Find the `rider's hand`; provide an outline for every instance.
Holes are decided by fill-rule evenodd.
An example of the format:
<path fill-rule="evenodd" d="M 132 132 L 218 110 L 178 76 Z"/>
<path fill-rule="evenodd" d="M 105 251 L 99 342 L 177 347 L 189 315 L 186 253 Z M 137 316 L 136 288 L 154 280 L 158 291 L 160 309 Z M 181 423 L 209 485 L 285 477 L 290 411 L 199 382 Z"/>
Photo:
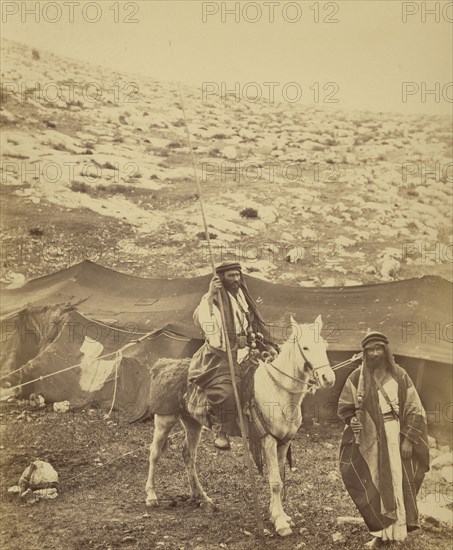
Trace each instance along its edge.
<path fill-rule="evenodd" d="M 222 287 L 222 283 L 219 277 L 220 276 L 215 275 L 211 280 L 208 292 L 208 299 L 211 301 L 216 297 L 218 292 Z"/>
<path fill-rule="evenodd" d="M 350 423 L 350 427 L 354 434 L 358 434 L 360 433 L 362 429 L 362 425 L 359 421 L 356 416 L 353 416 L 351 419 Z"/>
<path fill-rule="evenodd" d="M 412 445 L 411 441 L 404 437 L 403 438 L 401 444 L 401 457 L 405 459 L 407 459 L 411 457 L 412 453 Z"/>
<path fill-rule="evenodd" d="M 270 360 L 272 361 L 276 359 L 278 355 L 278 351 L 272 345 L 268 344 L 266 347 L 266 349 L 270 355 Z"/>

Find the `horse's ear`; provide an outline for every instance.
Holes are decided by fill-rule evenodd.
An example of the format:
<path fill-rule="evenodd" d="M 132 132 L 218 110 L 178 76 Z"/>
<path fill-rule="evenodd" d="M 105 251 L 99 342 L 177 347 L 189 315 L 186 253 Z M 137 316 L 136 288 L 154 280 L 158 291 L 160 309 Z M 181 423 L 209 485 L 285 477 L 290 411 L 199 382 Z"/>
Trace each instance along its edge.
<path fill-rule="evenodd" d="M 318 335 L 321 332 L 323 325 L 322 317 L 320 313 L 315 320 L 314 323 L 316 327 Z"/>
<path fill-rule="evenodd" d="M 292 314 L 290 316 L 290 323 L 291 325 L 296 324 L 297 324 Z"/>

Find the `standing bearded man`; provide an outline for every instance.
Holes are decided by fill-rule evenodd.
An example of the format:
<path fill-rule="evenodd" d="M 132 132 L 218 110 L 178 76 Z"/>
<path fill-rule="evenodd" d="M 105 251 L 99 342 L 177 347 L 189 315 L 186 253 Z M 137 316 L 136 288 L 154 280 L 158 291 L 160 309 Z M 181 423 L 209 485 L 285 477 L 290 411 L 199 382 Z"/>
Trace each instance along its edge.
<path fill-rule="evenodd" d="M 226 450 L 230 448 L 229 439 L 223 428 L 230 428 L 236 426 L 236 406 L 229 365 L 226 350 L 220 310 L 219 293 L 221 294 L 225 317 L 226 326 L 236 372 L 247 361 L 251 349 L 257 345 L 256 336 L 262 337 L 263 344 L 271 354 L 276 354 L 269 334 L 243 279 L 241 265 L 236 262 L 225 262 L 216 268 L 216 274 L 211 281 L 208 293 L 203 296 L 193 315 L 195 324 L 203 330 L 206 339 L 204 344 L 193 356 L 189 370 L 188 381 L 202 388 L 206 394 L 210 408 L 212 428 L 216 435 L 214 444 L 218 449 Z"/>
<path fill-rule="evenodd" d="M 379 332 L 369 332 L 362 341 L 363 363 L 347 379 L 339 399 L 338 414 L 346 424 L 341 443 L 340 458 L 340 469 L 346 488 L 374 538 L 368 543 L 367 547 L 379 547 L 386 541 L 401 541 L 407 537 L 407 532 L 419 528 L 419 522 L 416 498 L 425 474 L 429 469 L 429 448 L 427 438 L 426 416 L 416 389 L 406 372 L 394 362 L 387 337 Z"/>

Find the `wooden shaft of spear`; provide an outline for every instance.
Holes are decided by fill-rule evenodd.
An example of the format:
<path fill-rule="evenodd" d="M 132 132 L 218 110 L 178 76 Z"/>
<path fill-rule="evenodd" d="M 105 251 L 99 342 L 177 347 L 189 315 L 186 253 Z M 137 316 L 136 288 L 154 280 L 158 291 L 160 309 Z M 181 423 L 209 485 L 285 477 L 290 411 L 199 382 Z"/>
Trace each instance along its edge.
<path fill-rule="evenodd" d="M 254 509 L 258 532 L 259 537 L 264 537 L 264 527 L 260 511 L 255 480 L 251 458 L 249 452 L 247 439 L 242 411 L 239 396 L 237 385 L 233 358 L 227 330 L 223 303 L 220 291 L 218 294 L 222 324 L 223 337 L 225 344 L 234 395 L 239 423 L 245 459 L 249 475 L 253 499 Z M 216 275 L 215 266 L 207 223 L 202 195 L 202 191 L 197 172 L 191 139 L 187 121 L 183 98 L 179 81 L 177 83 L 179 99 L 183 115 L 185 130 L 188 143 L 193 170 L 198 192 L 198 196 L 209 254 L 211 266 L 214 275 Z M 173 54 L 171 42 L 170 43 L 170 48 Z"/>

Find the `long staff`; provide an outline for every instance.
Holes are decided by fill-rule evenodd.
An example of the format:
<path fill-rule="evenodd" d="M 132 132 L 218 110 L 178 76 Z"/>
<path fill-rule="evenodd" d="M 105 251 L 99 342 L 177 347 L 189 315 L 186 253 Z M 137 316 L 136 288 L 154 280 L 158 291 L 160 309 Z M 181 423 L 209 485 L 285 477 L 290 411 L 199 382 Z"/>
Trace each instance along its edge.
<path fill-rule="evenodd" d="M 255 515 L 259 536 L 264 538 L 264 528 L 262 518 L 260 513 L 257 493 L 254 474 L 251 460 L 249 452 L 243 417 L 240 403 L 236 380 L 233 358 L 227 331 L 224 309 L 221 293 L 218 294 L 222 324 L 223 335 L 232 383 L 243 447 L 245 459 L 249 474 L 254 506 Z M 211 245 L 202 196 L 202 191 L 197 172 L 191 139 L 187 121 L 183 98 L 179 81 L 177 81 L 178 94 L 183 116 L 185 129 L 197 188 L 200 207 L 203 221 L 206 240 L 207 241 L 211 267 L 214 275 L 216 275 L 215 265 L 213 257 Z M 173 55 L 172 45 L 170 40 L 169 44 Z"/>

